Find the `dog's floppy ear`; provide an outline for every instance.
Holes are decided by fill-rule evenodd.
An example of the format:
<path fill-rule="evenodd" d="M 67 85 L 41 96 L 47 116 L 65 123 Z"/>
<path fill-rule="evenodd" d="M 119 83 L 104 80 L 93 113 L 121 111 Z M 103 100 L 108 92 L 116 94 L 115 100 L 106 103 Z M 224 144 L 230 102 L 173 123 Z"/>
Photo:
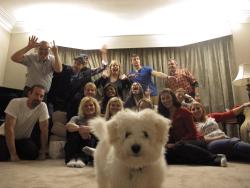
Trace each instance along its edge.
<path fill-rule="evenodd" d="M 88 121 L 88 125 L 90 126 L 91 130 L 91 131 L 99 140 L 103 140 L 107 136 L 107 132 L 106 121 L 104 118 L 100 117 L 97 117 L 93 119 Z"/>
<path fill-rule="evenodd" d="M 142 118 L 143 118 L 146 122 L 148 118 L 149 123 L 150 121 L 152 122 L 153 120 L 153 123 L 156 129 L 157 139 L 157 141 L 163 144 L 166 144 L 167 142 L 168 137 L 168 133 L 170 126 L 170 120 L 164 117 L 153 110 L 149 109 L 146 109 L 142 111 L 141 110 L 140 114 Z"/>
<path fill-rule="evenodd" d="M 157 135 L 157 140 L 161 143 L 165 145 L 167 143 L 168 139 L 170 124 L 171 121 L 168 119 L 158 114 L 158 117 L 156 119 L 155 124 Z"/>
<path fill-rule="evenodd" d="M 113 144 L 118 138 L 118 132 L 117 134 L 118 128 L 118 123 L 112 119 L 107 122 L 108 137 L 110 144 Z"/>

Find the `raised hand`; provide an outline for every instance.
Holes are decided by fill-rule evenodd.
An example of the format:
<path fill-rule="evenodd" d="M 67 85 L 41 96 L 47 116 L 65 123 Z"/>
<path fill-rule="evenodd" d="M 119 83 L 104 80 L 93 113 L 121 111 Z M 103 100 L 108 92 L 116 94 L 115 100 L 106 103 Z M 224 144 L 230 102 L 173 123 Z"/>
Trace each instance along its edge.
<path fill-rule="evenodd" d="M 103 71 L 102 76 L 104 78 L 108 78 L 109 76 L 109 71 L 107 69 Z"/>
<path fill-rule="evenodd" d="M 100 50 L 103 62 L 102 60 L 102 64 L 107 65 L 108 61 L 107 56 L 107 45 L 103 45 L 101 49 Z"/>
<path fill-rule="evenodd" d="M 103 45 L 101 49 L 100 50 L 101 53 L 103 54 L 107 54 L 107 45 Z"/>
<path fill-rule="evenodd" d="M 38 38 L 36 36 L 32 35 L 33 36 L 29 37 L 28 47 L 30 48 L 34 48 L 39 46 L 39 43 L 37 42 Z"/>
<path fill-rule="evenodd" d="M 53 44 L 51 48 L 51 52 L 52 51 L 54 55 L 57 54 L 58 54 L 58 49 L 56 45 L 55 46 L 55 41 L 53 39 Z"/>
<path fill-rule="evenodd" d="M 129 78 L 124 74 L 123 73 L 120 77 L 120 79 L 122 79 L 123 80 Z"/>
<path fill-rule="evenodd" d="M 150 99 L 150 97 L 151 91 L 149 87 L 148 86 L 144 93 L 145 97 L 146 98 Z"/>

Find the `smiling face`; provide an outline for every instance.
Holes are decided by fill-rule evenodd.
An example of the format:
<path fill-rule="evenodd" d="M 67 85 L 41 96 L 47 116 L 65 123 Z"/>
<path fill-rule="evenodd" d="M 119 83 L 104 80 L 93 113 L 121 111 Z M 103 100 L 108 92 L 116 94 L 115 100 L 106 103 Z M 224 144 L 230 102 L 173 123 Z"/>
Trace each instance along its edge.
<path fill-rule="evenodd" d="M 137 95 L 141 93 L 141 88 L 139 84 L 140 83 L 133 83 L 131 87 L 131 91 L 133 95 Z"/>
<path fill-rule="evenodd" d="M 84 66 L 81 60 L 79 59 L 75 59 L 74 62 L 73 66 L 72 66 L 74 73 L 79 73 Z"/>
<path fill-rule="evenodd" d="M 177 64 L 175 60 L 173 59 L 172 59 L 168 61 L 168 69 L 170 73 L 175 73 L 175 72 L 177 68 Z"/>
<path fill-rule="evenodd" d="M 205 114 L 203 107 L 202 108 L 201 104 L 197 103 L 193 103 L 190 109 L 190 110 L 194 117 L 196 121 L 202 121 L 203 116 L 204 118 L 204 112 Z"/>
<path fill-rule="evenodd" d="M 39 105 L 43 100 L 44 99 L 45 91 L 43 88 L 38 87 L 34 87 L 31 92 L 30 90 L 28 93 L 28 106 L 32 109 Z"/>
<path fill-rule="evenodd" d="M 170 93 L 165 92 L 161 94 L 160 99 L 162 104 L 165 108 L 169 108 L 173 107 L 173 99 Z"/>
<path fill-rule="evenodd" d="M 138 56 L 134 56 L 131 58 L 131 62 L 135 68 L 136 70 L 137 68 L 137 70 L 141 68 L 140 59 L 140 57 Z"/>
<path fill-rule="evenodd" d="M 116 91 L 114 87 L 110 85 L 111 86 L 108 86 L 105 90 L 105 94 L 108 98 L 116 96 Z"/>
<path fill-rule="evenodd" d="M 90 85 L 85 85 L 84 90 L 84 96 L 93 97 L 97 96 L 96 95 L 96 89 L 95 85 L 92 85 L 88 84 Z"/>
<path fill-rule="evenodd" d="M 114 74 L 119 75 L 120 71 L 120 66 L 116 61 L 112 61 L 114 62 L 111 62 L 110 66 L 110 70 L 111 74 Z"/>
<path fill-rule="evenodd" d="M 179 102 L 181 102 L 185 100 L 185 92 L 183 91 L 176 91 L 175 94 Z"/>
<path fill-rule="evenodd" d="M 109 111 L 111 116 L 112 116 L 122 109 L 122 103 L 121 105 L 120 101 L 113 101 L 109 103 Z"/>
<path fill-rule="evenodd" d="M 44 41 L 43 41 L 39 43 L 41 44 L 40 45 L 38 49 L 38 55 L 40 60 L 43 61 L 47 59 L 49 54 L 49 51 L 50 47 L 48 42 Z"/>
<path fill-rule="evenodd" d="M 82 106 L 82 110 L 85 117 L 90 117 L 96 114 L 96 108 L 94 102 L 90 100 L 86 101 Z"/>

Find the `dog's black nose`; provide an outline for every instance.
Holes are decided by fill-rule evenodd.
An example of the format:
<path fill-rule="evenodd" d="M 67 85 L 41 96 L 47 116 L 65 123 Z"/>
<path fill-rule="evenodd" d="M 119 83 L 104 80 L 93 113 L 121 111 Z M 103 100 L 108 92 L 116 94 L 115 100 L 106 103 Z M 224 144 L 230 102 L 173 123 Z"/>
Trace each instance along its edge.
<path fill-rule="evenodd" d="M 137 144 L 134 144 L 134 146 L 133 144 L 131 148 L 132 150 L 135 154 L 138 154 L 141 148 L 141 146 Z"/>

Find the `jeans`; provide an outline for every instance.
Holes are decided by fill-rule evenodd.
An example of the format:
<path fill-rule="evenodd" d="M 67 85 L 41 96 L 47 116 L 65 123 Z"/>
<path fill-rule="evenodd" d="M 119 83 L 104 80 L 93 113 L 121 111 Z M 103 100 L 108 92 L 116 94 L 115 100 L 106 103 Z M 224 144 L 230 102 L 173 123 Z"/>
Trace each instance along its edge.
<path fill-rule="evenodd" d="M 238 138 L 234 137 L 235 138 L 223 139 L 215 140 L 209 143 L 208 144 L 207 146 L 209 151 L 216 154 L 222 153 L 220 154 L 225 154 L 229 160 L 233 160 L 250 161 L 250 144 L 242 141 Z"/>

